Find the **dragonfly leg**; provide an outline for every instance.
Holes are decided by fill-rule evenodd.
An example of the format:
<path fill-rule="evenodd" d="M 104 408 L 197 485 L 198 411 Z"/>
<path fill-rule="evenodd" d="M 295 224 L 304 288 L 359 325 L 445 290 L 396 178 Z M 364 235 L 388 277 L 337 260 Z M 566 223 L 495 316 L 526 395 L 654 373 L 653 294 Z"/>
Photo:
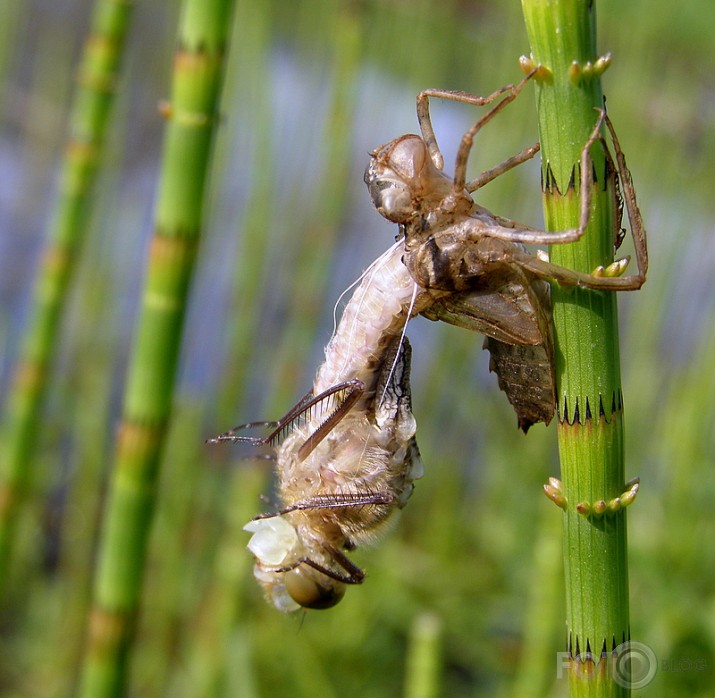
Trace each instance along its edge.
<path fill-rule="evenodd" d="M 529 73 L 521 82 L 504 86 L 490 95 L 483 97 L 460 91 L 433 89 L 423 90 L 417 97 L 417 115 L 423 139 L 427 145 L 432 161 L 438 169 L 444 170 L 444 160 L 438 145 L 432 124 L 429 109 L 429 98 L 434 97 L 477 106 L 487 106 L 503 95 L 507 95 L 484 116 L 476 122 L 464 137 L 458 153 L 455 171 L 455 189 L 457 185 L 457 171 L 460 172 L 461 185 L 458 190 L 463 189 L 466 177 L 466 165 L 474 136 L 483 126 L 509 103 L 513 101 L 529 80 L 536 75 L 538 67 Z"/>

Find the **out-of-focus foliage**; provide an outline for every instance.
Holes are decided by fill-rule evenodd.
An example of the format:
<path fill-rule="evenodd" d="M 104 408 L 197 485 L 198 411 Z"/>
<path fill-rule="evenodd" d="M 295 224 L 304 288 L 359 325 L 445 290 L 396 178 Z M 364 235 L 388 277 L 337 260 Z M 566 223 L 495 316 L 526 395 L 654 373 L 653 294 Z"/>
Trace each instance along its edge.
<path fill-rule="evenodd" d="M 541 484 L 557 470 L 554 432 L 538 426 L 524 438 L 488 367 L 478 336 L 418 319 L 409 330 L 415 352 L 413 390 L 426 472 L 398 523 L 378 546 L 354 554 L 369 576 L 333 610 L 286 618 L 264 603 L 252 579 L 243 523 L 262 508 L 258 493 L 271 494 L 266 463 L 240 460 L 240 448 L 203 446 L 203 440 L 240 422 L 279 416 L 308 388 L 331 330 L 333 305 L 340 294 L 396 234 L 372 209 L 361 178 L 370 148 L 417 128 L 413 98 L 421 87 L 447 87 L 483 94 L 520 77 L 516 59 L 528 48 L 518 2 L 273 1 L 238 4 L 208 211 L 210 220 L 182 352 L 181 392 L 165 462 L 133 669 L 133 695 L 395 696 L 403 690 L 410 629 L 428 612 L 440 619 L 441 686 L 443 695 L 510 695 L 520 680 L 518 695 L 566 695 L 557 673 L 556 652 L 563 649 L 559 511 L 540 494 Z M 715 647 L 713 568 L 715 410 L 712 182 L 715 160 L 715 95 L 711 33 L 715 12 L 708 4 L 602 0 L 598 5 L 600 50 L 614 55 L 603 81 L 609 109 L 631 168 L 649 233 L 652 272 L 642 292 L 621 297 L 622 350 L 629 476 L 641 475 L 641 493 L 629 512 L 632 637 L 654 649 L 660 670 L 641 696 L 709 696 Z M 0 628 L 0 693 L 27 696 L 70 695 L 83 638 L 97 524 L 143 269 L 163 123 L 156 106 L 167 95 L 176 22 L 172 3 L 138 3 L 109 148 L 99 184 L 92 224 L 62 334 L 37 447 L 33 502 L 24 521 L 12 600 Z M 27 314 L 29 293 L 54 193 L 75 66 L 91 4 L 85 0 L 55 4 L 38 0 L 0 6 L 0 348 L 3 396 Z M 472 167 L 483 170 L 536 139 L 536 112 L 529 92 L 514 104 L 477 139 Z M 488 186 L 479 202 L 502 214 L 537 226 L 540 222 L 538 167 L 532 163 Z M 448 165 L 474 113 L 468 107 L 438 104 L 432 109 Z"/>

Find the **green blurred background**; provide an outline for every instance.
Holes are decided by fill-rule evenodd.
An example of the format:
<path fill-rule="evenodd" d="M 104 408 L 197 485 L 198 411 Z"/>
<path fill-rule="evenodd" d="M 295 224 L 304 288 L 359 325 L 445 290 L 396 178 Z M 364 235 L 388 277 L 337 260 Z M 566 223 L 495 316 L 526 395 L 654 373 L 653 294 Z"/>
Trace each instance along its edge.
<path fill-rule="evenodd" d="M 413 97 L 424 87 L 441 87 L 485 94 L 521 76 L 516 59 L 529 51 L 518 2 L 282 0 L 238 2 L 208 205 L 209 228 L 203 241 L 182 352 L 179 396 L 165 461 L 132 674 L 134 696 L 407 696 L 421 661 L 410 662 L 421 648 L 438 664 L 439 696 L 566 696 L 555 653 L 565 648 L 559 512 L 539 491 L 549 475 L 559 475 L 554 428 L 535 427 L 525 438 L 488 368 L 480 336 L 419 319 L 412 323 L 414 405 L 426 474 L 389 536 L 353 557 L 369 577 L 333 610 L 286 618 L 262 601 L 240 526 L 263 508 L 258 494 L 270 494 L 269 464 L 242 459 L 239 447 L 203 445 L 205 439 L 240 422 L 278 417 L 309 388 L 332 330 L 334 304 L 341 293 L 392 240 L 395 231 L 372 210 L 362 179 L 369 149 L 417 127 Z M 715 469 L 715 369 L 713 190 L 715 91 L 715 7 L 705 3 L 599 1 L 599 51 L 614 54 L 603 83 L 611 115 L 631 168 L 649 235 L 652 271 L 642 292 L 621 297 L 622 357 L 626 414 L 628 477 L 641 476 L 641 493 L 629 513 L 632 637 L 653 650 L 659 670 L 641 696 L 711 696 L 715 642 Z M 65 321 L 37 441 L 33 498 L 23 519 L 21 546 L 0 629 L 0 695 L 70 696 L 81 654 L 98 526 L 149 236 L 163 123 L 156 106 L 167 93 L 179 2 L 137 3 L 118 101 L 87 240 Z M 87 28 L 90 1 L 29 1 L 0 4 L 0 385 L 4 396 L 30 305 L 32 282 L 55 192 L 76 63 Z M 476 140 L 473 175 L 537 140 L 533 93 L 528 90 Z M 531 163 L 489 185 L 478 201 L 500 214 L 541 226 L 538 163 Z M 438 137 L 450 169 L 459 138 L 475 116 L 470 107 L 436 103 L 432 111 Z"/>

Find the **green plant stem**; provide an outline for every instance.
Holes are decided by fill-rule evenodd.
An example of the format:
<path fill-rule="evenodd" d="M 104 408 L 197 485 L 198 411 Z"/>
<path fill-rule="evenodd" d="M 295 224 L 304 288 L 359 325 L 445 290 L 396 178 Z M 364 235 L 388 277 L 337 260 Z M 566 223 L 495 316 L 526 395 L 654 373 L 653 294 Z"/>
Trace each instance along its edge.
<path fill-rule="evenodd" d="M 523 627 L 523 646 L 525 650 L 519 662 L 516 677 L 508 695 L 520 698 L 539 698 L 549 694 L 548 687 L 554 685 L 553 661 L 553 643 L 561 633 L 560 612 L 560 594 L 562 586 L 561 561 L 561 552 L 557 530 L 561 524 L 553 515 L 553 511 L 546 501 L 539 514 L 537 535 L 534 546 L 535 552 L 531 568 L 532 582 L 528 591 L 526 610 Z"/>
<path fill-rule="evenodd" d="M 577 504 L 612 500 L 624 492 L 623 429 L 616 299 L 614 293 L 554 287 L 552 291 L 557 370 L 558 430 L 563 489 L 567 507 L 564 513 L 567 644 L 571 655 L 569 681 L 573 696 L 623 696 L 630 692 L 613 680 L 610 662 L 602 660 L 629 637 L 629 617 L 625 511 L 586 516 L 576 511 Z M 545 66 L 550 74 L 537 82 L 536 90 L 543 168 L 545 218 L 547 231 L 577 227 L 580 189 L 578 167 L 580 152 L 596 122 L 596 109 L 603 105 L 596 50 L 595 7 L 589 0 L 521 0 L 531 45 L 533 63 Z M 614 241 L 613 183 L 607 172 L 603 148 L 597 143 L 592 149 L 595 176 L 591 221 L 583 239 L 576 244 L 552 246 L 551 258 L 556 263 L 586 272 L 612 260 Z"/>
<path fill-rule="evenodd" d="M 123 695 L 127 681 L 127 667 L 141 592 L 147 542 L 155 504 L 160 461 L 169 419 L 187 298 L 203 221 L 203 205 L 213 137 L 218 121 L 218 103 L 224 69 L 226 40 L 233 0 L 186 0 L 183 5 L 172 87 L 171 106 L 166 109 L 167 123 L 153 237 L 150 250 L 143 299 L 129 370 L 100 547 L 80 696 L 95 698 Z"/>
<path fill-rule="evenodd" d="M 442 621 L 439 616 L 430 612 L 425 612 L 415 618 L 411 626 L 407 656 L 407 663 L 405 673 L 405 698 L 432 698 L 441 694 L 440 687 L 440 677 L 442 665 L 441 657 Z"/>
<path fill-rule="evenodd" d="M 50 368 L 58 341 L 60 323 L 87 229 L 94 182 L 114 101 L 116 84 L 132 9 L 132 4 L 121 0 L 99 0 L 95 7 L 90 30 L 79 69 L 57 199 L 34 291 L 33 306 L 12 379 L 0 441 L 0 586 L 8 582 L 17 521 L 31 484 L 31 462 L 33 447 L 42 431 L 39 419 Z"/>

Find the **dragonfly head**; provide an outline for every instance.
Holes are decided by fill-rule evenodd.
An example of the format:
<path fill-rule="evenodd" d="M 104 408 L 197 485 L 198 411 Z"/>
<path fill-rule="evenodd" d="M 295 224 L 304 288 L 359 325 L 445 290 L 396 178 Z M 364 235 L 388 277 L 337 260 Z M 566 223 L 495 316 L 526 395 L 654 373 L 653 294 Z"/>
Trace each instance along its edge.
<path fill-rule="evenodd" d="M 371 159 L 364 176 L 373 204 L 380 214 L 393 223 L 406 223 L 423 213 L 425 209 L 437 205 L 441 199 L 451 191 L 451 180 L 433 164 L 424 140 L 417 135 L 404 135 L 378 148 L 371 153 Z"/>

